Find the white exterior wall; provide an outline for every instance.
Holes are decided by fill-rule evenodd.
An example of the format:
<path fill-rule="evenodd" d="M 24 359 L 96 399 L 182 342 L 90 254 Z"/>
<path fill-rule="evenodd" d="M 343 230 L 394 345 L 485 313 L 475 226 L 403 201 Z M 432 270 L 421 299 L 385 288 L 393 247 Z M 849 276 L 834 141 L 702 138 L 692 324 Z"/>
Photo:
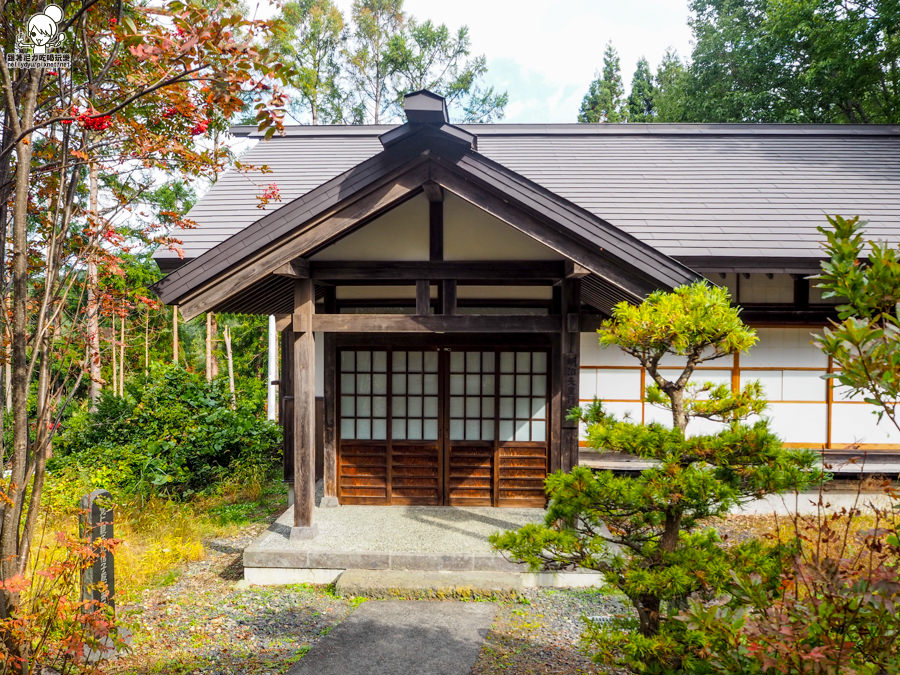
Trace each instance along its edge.
<path fill-rule="evenodd" d="M 822 378 L 828 371 L 828 358 L 812 344 L 811 328 L 769 327 L 756 329 L 759 340 L 756 346 L 737 360 L 726 358 L 704 364 L 694 376 L 694 381 L 703 382 L 730 383 L 736 373 L 742 385 L 753 379 L 761 381 L 770 404 L 766 413 L 771 421 L 771 427 L 788 445 L 839 449 L 855 443 L 872 448 L 900 447 L 900 436 L 888 422 L 877 423 L 874 407 L 863 402 L 860 397 L 848 399 L 836 385 L 829 404 L 828 388 L 831 384 Z M 615 348 L 600 349 L 595 333 L 583 333 L 581 341 L 581 365 L 580 398 L 583 404 L 592 401 L 595 396 L 603 400 L 608 410 L 619 415 L 629 413 L 633 420 L 669 422 L 669 412 L 643 402 L 642 384 L 651 384 L 634 359 Z M 720 427 L 716 423 L 696 419 L 688 429 L 699 434 Z M 674 367 L 676 360 L 668 359 L 662 362 Z"/>

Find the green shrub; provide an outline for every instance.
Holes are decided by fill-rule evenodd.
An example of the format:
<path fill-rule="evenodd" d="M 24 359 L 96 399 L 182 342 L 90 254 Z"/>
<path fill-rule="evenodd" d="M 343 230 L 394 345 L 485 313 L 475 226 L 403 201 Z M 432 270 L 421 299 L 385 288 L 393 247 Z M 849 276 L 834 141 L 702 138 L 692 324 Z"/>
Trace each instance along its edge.
<path fill-rule="evenodd" d="M 242 383 L 234 410 L 226 381 L 222 378 L 209 383 L 200 376 L 170 365 L 154 368 L 148 379 L 130 384 L 124 398 L 105 391 L 93 412 L 84 406 L 68 420 L 57 441 L 50 471 L 67 479 L 49 487 L 51 502 L 70 498 L 68 490 L 102 487 L 115 491 L 143 496 L 156 494 L 179 498 L 210 491 L 234 468 L 254 474 L 276 465 L 280 452 L 280 428 L 266 420 L 262 408 L 265 387 L 261 382 L 249 381 Z"/>

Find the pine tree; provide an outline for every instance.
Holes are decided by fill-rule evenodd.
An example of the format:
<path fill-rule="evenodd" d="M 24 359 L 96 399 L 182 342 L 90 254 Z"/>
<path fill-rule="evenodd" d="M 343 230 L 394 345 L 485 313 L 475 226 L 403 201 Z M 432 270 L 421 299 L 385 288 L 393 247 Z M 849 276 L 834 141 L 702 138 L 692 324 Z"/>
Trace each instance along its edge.
<path fill-rule="evenodd" d="M 583 100 L 579 114 L 578 121 L 584 123 L 592 123 L 605 122 L 613 123 L 623 121 L 623 100 L 624 92 L 620 69 L 620 62 L 618 54 L 610 41 L 605 48 L 603 60 L 603 67 L 601 75 L 591 83 L 588 93 Z"/>
<path fill-rule="evenodd" d="M 632 122 L 649 122 L 654 120 L 655 114 L 654 97 L 655 89 L 649 63 L 645 57 L 640 57 L 632 80 L 631 91 L 626 105 L 627 121 Z"/>

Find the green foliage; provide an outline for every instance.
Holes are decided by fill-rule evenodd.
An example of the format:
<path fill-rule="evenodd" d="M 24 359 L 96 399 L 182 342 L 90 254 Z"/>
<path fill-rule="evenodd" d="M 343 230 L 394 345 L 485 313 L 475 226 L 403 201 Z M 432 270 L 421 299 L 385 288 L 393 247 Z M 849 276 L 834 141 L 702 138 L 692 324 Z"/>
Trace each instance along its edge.
<path fill-rule="evenodd" d="M 638 306 L 619 304 L 598 332 L 601 345 L 614 345 L 637 358 L 654 381 L 647 396 L 672 411 L 672 425 L 641 424 L 607 415 L 599 401 L 573 415 L 585 423 L 590 446 L 652 460 L 652 466 L 634 477 L 576 467 L 569 473 L 555 473 L 545 481 L 549 502 L 546 521 L 492 537 L 493 545 L 535 568 L 556 569 L 583 567 L 602 572 L 607 582 L 630 598 L 638 618 L 615 626 L 592 626 L 585 637 L 598 660 L 643 673 L 676 672 L 691 665 L 695 637 L 676 618 L 691 598 L 712 598 L 727 585 L 734 569 L 747 565 L 764 568 L 757 542 L 726 548 L 705 521 L 725 514 L 737 504 L 772 493 L 803 487 L 813 479 L 814 453 L 786 451 L 763 419 L 750 424 L 741 421 L 763 410 L 760 386 L 753 384 L 738 392 L 708 384 L 693 388 L 689 381 L 698 363 L 748 349 L 756 340 L 755 333 L 740 321 L 738 310 L 731 306 L 727 291 L 702 282 L 667 293 L 654 293 Z M 687 436 L 685 428 L 693 416 L 723 422 L 724 428 L 716 433 Z M 658 367 L 663 356 L 679 356 L 684 365 L 676 379 L 665 379 Z"/>
<path fill-rule="evenodd" d="M 753 569 L 737 568 L 726 588 L 725 602 L 708 605 L 693 601 L 682 619 L 694 639 L 695 664 L 687 672 L 706 673 L 810 674 L 851 672 L 870 675 L 900 672 L 900 615 L 897 611 L 900 595 L 900 502 L 896 502 L 897 493 L 884 485 L 896 501 L 893 509 L 877 508 L 865 515 L 858 506 L 827 515 L 822 507 L 814 516 L 794 516 L 787 535 L 763 552 L 764 558 L 775 562 L 768 567 Z M 859 523 L 869 520 L 871 527 Z M 820 505 L 828 499 L 823 494 Z"/>
<path fill-rule="evenodd" d="M 649 122 L 654 121 L 655 113 L 654 100 L 655 90 L 649 64 L 645 57 L 641 57 L 637 64 L 636 70 L 632 79 L 631 89 L 626 106 L 626 119 L 630 122 Z"/>
<path fill-rule="evenodd" d="M 275 41 L 278 51 L 294 65 L 294 72 L 289 83 L 298 94 L 292 105 L 295 113 L 309 112 L 313 124 L 342 122 L 343 97 L 340 90 L 340 52 L 345 35 L 344 17 L 331 0 L 302 0 L 298 2 L 288 2 L 283 7 L 280 22 L 276 24 Z"/>
<path fill-rule="evenodd" d="M 898 402 L 900 398 L 900 251 L 885 244 L 863 240 L 863 225 L 858 218 L 846 219 L 837 216 L 828 218 L 829 226 L 818 228 L 827 238 L 825 250 L 830 259 L 822 262 L 822 273 L 816 278 L 825 298 L 837 297 L 845 301 L 836 307 L 840 322 L 835 322 L 814 338 L 821 349 L 832 358 L 840 371 L 830 376 L 849 389 L 851 395 L 863 395 L 866 402 L 875 406 L 879 420 L 886 416 L 899 431 Z M 867 245 L 869 250 L 865 263 L 860 263 Z"/>
<path fill-rule="evenodd" d="M 421 21 L 409 17 L 405 30 L 392 36 L 389 47 L 389 63 L 394 75 L 392 87 L 394 100 L 399 102 L 406 93 L 426 89 L 445 97 L 456 119 L 468 123 L 487 123 L 501 118 L 508 99 L 507 94 L 497 92 L 490 86 L 482 87 L 477 84 L 487 72 L 486 60 L 483 55 L 470 58 L 471 44 L 467 26 L 462 26 L 453 34 L 445 24 L 436 25 L 429 20 Z M 454 108 L 462 109 L 461 116 Z"/>
<path fill-rule="evenodd" d="M 452 30 L 445 25 L 409 16 L 404 10 L 402 0 L 354 0 L 347 19 L 332 0 L 296 0 L 285 5 L 278 22 L 275 45 L 295 72 L 288 84 L 298 93 L 294 110 L 296 117 L 305 116 L 313 123 L 381 123 L 393 121 L 402 116 L 401 102 L 404 94 L 426 88 L 445 97 L 455 122 L 490 122 L 502 117 L 508 96 L 483 83 L 487 69 L 485 56 L 471 54 L 471 40 L 466 26 Z"/>
<path fill-rule="evenodd" d="M 620 70 L 620 62 L 618 54 L 610 41 L 606 46 L 603 58 L 603 66 L 601 75 L 592 82 L 587 93 L 582 102 L 578 118 L 579 123 L 593 123 L 606 122 L 613 123 L 622 121 L 623 103 L 624 90 Z"/>
<path fill-rule="evenodd" d="M 238 466 L 247 471 L 254 467 L 274 465 L 279 451 L 280 439 L 278 426 L 266 421 L 262 412 L 263 384 L 252 380 L 245 382 L 237 397 L 237 404 L 234 410 L 224 377 L 207 384 L 201 377 L 174 366 L 154 366 L 147 381 L 133 383 L 122 398 L 105 391 L 93 413 L 86 407 L 73 415 L 59 437 L 50 470 L 69 474 L 79 490 L 88 485 L 144 496 L 158 494 L 181 498 L 208 491 Z M 60 501 L 72 495 L 58 495 L 56 499 Z"/>
<path fill-rule="evenodd" d="M 685 99 L 684 91 L 687 83 L 688 73 L 685 65 L 674 50 L 668 49 L 664 55 L 657 69 L 655 80 L 655 90 L 653 100 L 656 116 L 654 121 L 661 122 L 679 122 L 685 119 L 684 105 Z"/>
<path fill-rule="evenodd" d="M 687 86 L 683 90 L 683 121 L 724 122 L 897 123 L 900 119 L 900 5 L 894 0 L 875 0 L 863 3 L 850 3 L 839 0 L 796 0 L 789 2 L 766 0 L 692 0 L 694 43 Z"/>
<path fill-rule="evenodd" d="M 685 62 L 669 49 L 657 67 L 655 82 L 648 84 L 643 64 L 639 62 L 627 104 L 628 121 L 686 122 L 841 123 L 900 123 L 900 4 L 893 0 L 871 0 L 865 3 L 834 0 L 691 0 L 689 24 L 693 32 L 693 50 Z M 596 122 L 603 117 L 590 112 L 605 95 L 596 80 L 592 85 L 578 120 Z"/>
<path fill-rule="evenodd" d="M 726 389 L 705 384 L 692 391 L 688 390 L 690 379 L 698 364 L 749 349 L 756 341 L 755 332 L 744 325 L 739 316 L 739 310 L 731 305 L 727 289 L 701 282 L 688 286 L 681 286 L 670 293 L 656 291 L 638 306 L 621 303 L 614 308 L 610 319 L 606 320 L 599 331 L 600 346 L 616 346 L 637 359 L 647 370 L 655 386 L 648 391 L 651 402 L 660 403 L 667 398 L 666 406 L 672 410 L 674 426 L 684 430 L 691 412 L 712 419 L 718 416 L 723 419 L 735 420 L 761 410 L 761 403 L 753 403 L 753 396 L 761 393 L 755 385 L 732 397 Z M 667 379 L 658 368 L 663 356 L 684 358 L 684 367 L 675 379 Z"/>

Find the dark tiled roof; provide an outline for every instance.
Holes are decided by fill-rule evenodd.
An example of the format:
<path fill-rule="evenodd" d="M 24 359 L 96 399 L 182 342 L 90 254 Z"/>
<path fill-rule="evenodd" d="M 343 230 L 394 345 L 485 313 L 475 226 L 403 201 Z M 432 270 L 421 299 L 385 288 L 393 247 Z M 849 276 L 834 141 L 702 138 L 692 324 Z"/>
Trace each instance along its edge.
<path fill-rule="evenodd" d="M 603 310 L 612 306 L 606 300 L 638 299 L 657 287 L 672 287 L 695 280 L 697 273 L 602 219 L 472 149 L 472 137 L 456 128 L 446 131 L 445 126 L 414 125 L 397 130 L 406 132 L 378 153 L 255 220 L 153 285 L 164 302 L 180 304 L 189 316 L 213 307 L 223 308 L 230 302 L 244 303 L 242 293 L 261 298 L 257 286 L 285 262 L 310 253 L 353 227 L 358 218 L 336 219 L 327 228 L 322 219 L 389 187 L 393 194 L 380 208 L 389 208 L 431 182 L 444 186 L 490 212 L 506 215 L 515 210 L 509 222 L 590 270 L 599 286 L 595 295 Z M 254 304 L 254 311 L 270 311 Z"/>
<path fill-rule="evenodd" d="M 477 135 L 478 152 L 533 181 L 669 255 L 686 259 L 703 257 L 812 258 L 820 256 L 818 227 L 828 214 L 859 215 L 868 220 L 870 237 L 900 242 L 900 127 L 776 125 L 472 125 L 462 127 Z M 226 173 L 189 213 L 199 227 L 179 234 L 187 257 L 192 259 L 272 211 L 381 151 L 378 136 L 393 127 L 385 126 L 291 128 L 285 136 L 259 142 L 241 159 L 245 163 L 268 166 L 273 173 L 262 175 Z M 270 182 L 277 182 L 283 199 L 260 210 L 257 197 Z"/>

